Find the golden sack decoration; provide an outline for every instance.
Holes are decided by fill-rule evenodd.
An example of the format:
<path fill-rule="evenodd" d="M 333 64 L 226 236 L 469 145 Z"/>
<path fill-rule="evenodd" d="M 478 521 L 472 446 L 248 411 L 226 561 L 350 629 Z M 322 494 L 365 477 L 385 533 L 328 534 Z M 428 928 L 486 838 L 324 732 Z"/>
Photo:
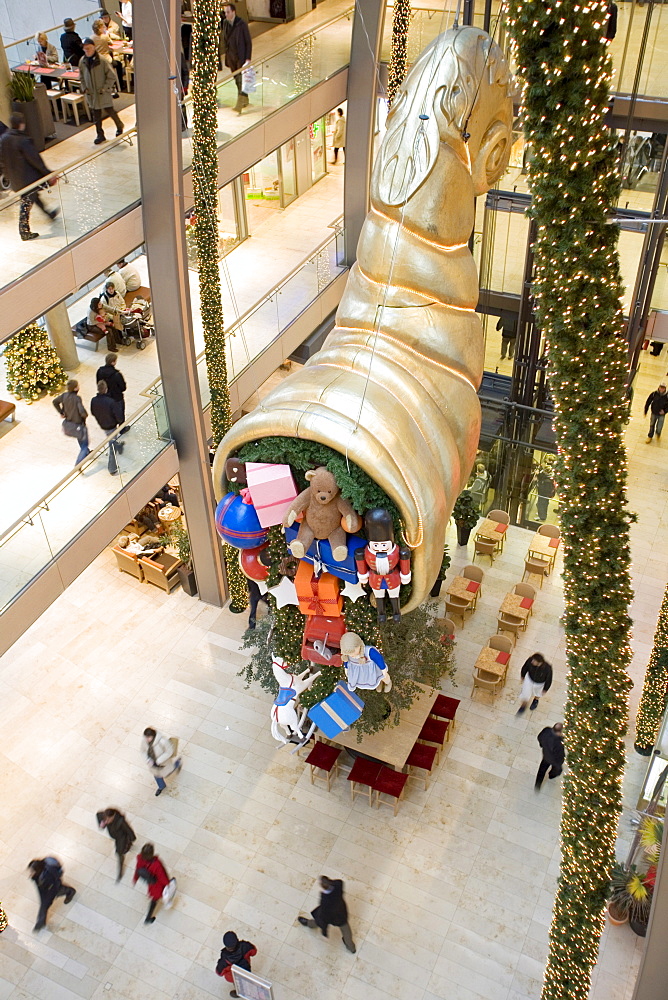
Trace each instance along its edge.
<path fill-rule="evenodd" d="M 476 393 L 483 371 L 483 331 L 475 309 L 478 298 L 478 275 L 468 242 L 474 227 L 475 197 L 484 194 L 505 171 L 510 151 L 512 122 L 512 81 L 502 50 L 483 30 L 467 26 L 443 32 L 417 59 L 397 94 L 372 174 L 369 212 L 362 228 L 356 257 L 336 315 L 336 324 L 320 352 L 273 390 L 256 410 L 240 419 L 220 442 L 213 466 L 218 498 L 225 492 L 224 461 L 247 442 L 278 435 L 312 440 L 338 451 L 367 472 L 398 506 L 405 528 L 405 541 L 412 549 L 412 595 L 402 611 L 410 611 L 426 598 L 441 565 L 447 520 L 472 468 L 479 439 L 480 407 Z"/>

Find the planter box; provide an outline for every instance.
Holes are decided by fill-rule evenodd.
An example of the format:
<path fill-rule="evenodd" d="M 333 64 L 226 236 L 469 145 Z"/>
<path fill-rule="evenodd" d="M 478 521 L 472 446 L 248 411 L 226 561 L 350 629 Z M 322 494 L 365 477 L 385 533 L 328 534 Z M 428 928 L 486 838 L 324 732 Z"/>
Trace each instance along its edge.
<path fill-rule="evenodd" d="M 20 112 L 24 116 L 26 123 L 26 132 L 32 141 L 37 151 L 42 152 L 45 148 L 45 138 L 39 106 L 36 101 L 24 102 L 12 101 L 12 111 Z"/>
<path fill-rule="evenodd" d="M 177 571 L 181 584 L 181 586 L 185 593 L 192 597 L 196 597 L 198 592 L 194 570 L 188 568 L 184 566 L 177 567 Z"/>

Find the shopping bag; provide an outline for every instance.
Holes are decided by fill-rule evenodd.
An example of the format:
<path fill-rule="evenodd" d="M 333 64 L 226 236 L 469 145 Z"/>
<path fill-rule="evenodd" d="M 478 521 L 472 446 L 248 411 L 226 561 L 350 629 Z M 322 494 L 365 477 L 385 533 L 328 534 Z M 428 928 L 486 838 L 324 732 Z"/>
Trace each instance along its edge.
<path fill-rule="evenodd" d="M 253 66 L 247 66 L 242 71 L 242 92 L 247 93 L 254 93 L 256 89 L 256 72 Z"/>
<path fill-rule="evenodd" d="M 177 883 L 175 878 L 171 878 L 167 885 L 163 888 L 162 899 L 163 905 L 167 908 L 171 907 L 177 888 Z"/>

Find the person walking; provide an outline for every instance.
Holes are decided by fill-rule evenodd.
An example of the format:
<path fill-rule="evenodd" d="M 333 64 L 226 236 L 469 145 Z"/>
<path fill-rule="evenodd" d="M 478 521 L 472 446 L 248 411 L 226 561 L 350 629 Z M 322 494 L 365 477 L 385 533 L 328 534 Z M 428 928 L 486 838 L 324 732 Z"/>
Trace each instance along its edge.
<path fill-rule="evenodd" d="M 33 184 L 51 172 L 38 152 L 29 136 L 25 132 L 26 127 L 24 115 L 19 112 L 13 112 L 10 116 L 10 129 L 4 133 L 0 142 L 0 170 L 5 176 L 12 190 L 18 192 Z M 52 220 L 60 213 L 57 207 L 52 210 L 45 205 L 37 188 L 21 195 L 18 229 L 21 240 L 26 241 L 38 238 L 40 234 L 30 231 L 30 215 L 33 204 L 37 204 L 44 214 Z M 47 183 L 52 187 L 58 180 L 54 177 Z"/>
<path fill-rule="evenodd" d="M 115 844 L 115 851 L 118 861 L 118 873 L 115 881 L 120 882 L 124 870 L 125 856 L 129 851 L 136 839 L 135 833 L 124 815 L 120 810 L 111 807 L 95 814 L 100 829 L 106 829 Z"/>
<path fill-rule="evenodd" d="M 257 620 L 257 608 L 260 601 L 264 601 L 266 606 L 270 607 L 266 595 L 263 595 L 256 581 L 248 577 L 246 581 L 249 595 L 249 615 L 248 628 L 252 630 L 256 628 Z"/>
<path fill-rule="evenodd" d="M 118 404 L 119 408 L 120 424 L 124 423 L 125 419 L 125 406 L 124 393 L 127 388 L 123 375 L 118 370 L 116 366 L 118 358 L 118 354 L 114 352 L 108 352 L 105 357 L 105 364 L 98 369 L 96 375 L 96 382 L 106 381 L 108 394 L 111 399 Z M 120 433 L 125 435 L 130 429 L 129 425 L 128 427 L 123 427 Z"/>
<path fill-rule="evenodd" d="M 535 653 L 526 660 L 521 670 L 522 683 L 521 696 L 521 704 L 516 714 L 521 715 L 526 709 L 527 705 L 531 700 L 530 710 L 535 710 L 538 706 L 540 697 L 550 689 L 553 677 L 552 667 L 540 653 Z"/>
<path fill-rule="evenodd" d="M 97 382 L 97 395 L 92 398 L 90 406 L 91 412 L 100 427 L 104 431 L 106 436 L 111 435 L 121 423 L 119 405 L 108 394 L 107 384 L 103 379 Z M 116 453 L 122 454 L 124 446 L 115 435 L 108 443 L 108 471 L 112 476 L 117 475 L 119 471 L 117 462 Z"/>
<path fill-rule="evenodd" d="M 546 727 L 538 734 L 537 739 L 542 751 L 542 759 L 537 772 L 535 783 L 535 790 L 539 791 L 545 776 L 549 769 L 549 779 L 553 779 L 559 776 L 562 772 L 565 755 L 563 740 L 563 723 L 557 723 L 550 727 Z"/>
<path fill-rule="evenodd" d="M 649 444 L 651 442 L 655 432 L 658 441 L 660 439 L 663 428 L 666 412 L 668 412 L 668 394 L 666 381 L 662 381 L 656 389 L 647 398 L 644 408 L 644 414 L 647 415 L 648 410 L 651 410 L 650 417 L 650 424 L 648 432 L 648 436 L 645 443 Z"/>
<path fill-rule="evenodd" d="M 501 347 L 500 360 L 508 359 L 512 360 L 514 356 L 516 336 L 517 336 L 517 314 L 509 312 L 503 312 L 497 322 L 496 329 L 501 331 Z"/>
<path fill-rule="evenodd" d="M 58 896 L 64 896 L 66 904 L 70 903 L 76 893 L 76 889 L 62 882 L 63 870 L 62 866 L 56 858 L 50 856 L 45 858 L 31 860 L 28 865 L 30 877 L 35 883 L 39 894 L 40 904 L 37 920 L 32 931 L 39 931 L 45 927 L 49 908 Z"/>
<path fill-rule="evenodd" d="M 90 37 L 83 40 L 84 55 L 79 63 L 79 68 L 83 90 L 92 113 L 97 134 L 94 144 L 101 144 L 107 140 L 102 127 L 102 122 L 105 117 L 110 116 L 116 125 L 116 136 L 120 136 L 124 130 L 123 123 L 113 107 L 112 94 L 116 91 L 117 78 L 111 63 L 101 58 L 96 51 L 96 45 Z"/>
<path fill-rule="evenodd" d="M 140 877 L 147 882 L 147 890 L 150 901 L 149 908 L 144 923 L 151 924 L 155 921 L 154 913 L 158 903 L 163 897 L 163 893 L 171 881 L 161 860 L 156 854 L 152 844 L 147 843 L 142 848 L 137 858 L 133 882 L 134 886 Z"/>
<path fill-rule="evenodd" d="M 224 62 L 233 74 L 238 93 L 237 101 L 234 110 L 241 114 L 244 108 L 249 105 L 249 97 L 243 90 L 242 70 L 250 64 L 252 53 L 252 42 L 248 27 L 245 21 L 237 15 L 235 3 L 226 3 L 223 8 L 224 19 L 221 24 L 222 36 L 224 51 Z"/>
<path fill-rule="evenodd" d="M 338 108 L 332 139 L 333 151 L 334 157 L 332 163 L 336 165 L 338 158 L 338 152 L 341 147 L 345 156 L 346 136 L 346 119 L 342 108 Z"/>
<path fill-rule="evenodd" d="M 348 920 L 347 906 L 343 894 L 343 881 L 339 879 L 331 879 L 323 875 L 320 879 L 321 893 L 319 906 L 314 909 L 311 914 L 311 919 L 302 916 L 298 917 L 298 922 L 304 926 L 312 928 L 319 927 L 323 936 L 327 937 L 328 925 L 340 926 L 344 945 L 350 953 L 355 953 L 356 949 Z"/>
<path fill-rule="evenodd" d="M 173 741 L 157 731 L 153 728 L 149 727 L 144 730 L 142 748 L 148 765 L 158 786 L 154 796 L 159 796 L 166 787 L 165 777 L 181 769 L 182 763 L 181 758 L 176 756 L 178 749 L 178 741 Z"/>
<path fill-rule="evenodd" d="M 76 438 L 79 444 L 79 452 L 75 462 L 75 467 L 90 453 L 88 431 L 86 425 L 87 413 L 79 395 L 79 383 L 75 380 L 69 380 L 65 392 L 56 397 L 52 402 L 54 407 L 63 418 L 62 427 L 63 433 L 67 436 Z"/>
<path fill-rule="evenodd" d="M 250 959 L 257 954 L 257 948 L 251 942 L 239 939 L 236 933 L 232 931 L 226 931 L 223 937 L 223 946 L 215 970 L 218 976 L 225 978 L 228 982 L 233 983 L 232 965 L 236 965 L 247 971 L 251 971 Z M 238 994 L 234 989 L 230 993 L 230 997 L 237 998 Z"/>

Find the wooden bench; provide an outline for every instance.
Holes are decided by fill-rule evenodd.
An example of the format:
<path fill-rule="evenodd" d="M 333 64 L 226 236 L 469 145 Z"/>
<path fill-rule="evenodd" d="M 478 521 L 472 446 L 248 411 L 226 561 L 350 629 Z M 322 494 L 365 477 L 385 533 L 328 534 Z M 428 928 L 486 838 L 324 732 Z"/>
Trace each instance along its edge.
<path fill-rule="evenodd" d="M 141 298 L 150 303 L 151 301 L 151 290 L 146 286 L 140 286 L 139 288 L 133 291 L 127 291 L 124 297 L 126 306 L 128 309 L 136 298 Z"/>
<path fill-rule="evenodd" d="M 9 418 L 13 422 L 15 422 L 15 411 L 16 407 L 14 403 L 6 401 L 0 400 L 0 421 L 3 421 Z"/>

